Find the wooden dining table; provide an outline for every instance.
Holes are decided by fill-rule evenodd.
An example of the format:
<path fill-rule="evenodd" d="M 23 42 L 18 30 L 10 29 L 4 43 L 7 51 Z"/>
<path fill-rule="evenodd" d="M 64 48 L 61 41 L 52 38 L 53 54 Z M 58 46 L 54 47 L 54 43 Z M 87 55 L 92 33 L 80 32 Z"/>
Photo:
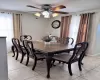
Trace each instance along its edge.
<path fill-rule="evenodd" d="M 69 52 L 73 50 L 74 49 L 74 45 L 66 44 L 62 44 L 53 42 L 46 44 L 44 42 L 34 41 L 33 44 L 34 44 L 34 48 L 37 50 L 38 50 L 43 53 L 46 57 L 47 71 L 47 78 L 50 78 L 50 72 L 52 57 L 56 54 L 60 54 L 64 52 L 68 53 Z"/>

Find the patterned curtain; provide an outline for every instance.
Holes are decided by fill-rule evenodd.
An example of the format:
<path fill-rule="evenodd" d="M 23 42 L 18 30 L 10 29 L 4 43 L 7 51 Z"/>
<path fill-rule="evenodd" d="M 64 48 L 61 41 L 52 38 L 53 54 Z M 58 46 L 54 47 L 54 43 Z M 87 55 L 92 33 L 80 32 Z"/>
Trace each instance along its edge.
<path fill-rule="evenodd" d="M 64 43 L 62 44 L 66 43 L 66 38 L 68 37 L 69 33 L 69 29 L 71 21 L 71 17 L 73 16 L 64 16 L 66 17 L 62 17 L 61 20 L 61 31 L 60 35 L 61 43 Z"/>
<path fill-rule="evenodd" d="M 77 43 L 82 42 L 86 42 L 88 39 L 88 34 L 89 26 L 91 19 L 90 21 L 92 14 L 93 13 L 89 13 L 87 14 L 82 14 L 81 16 L 79 28 L 77 39 Z"/>

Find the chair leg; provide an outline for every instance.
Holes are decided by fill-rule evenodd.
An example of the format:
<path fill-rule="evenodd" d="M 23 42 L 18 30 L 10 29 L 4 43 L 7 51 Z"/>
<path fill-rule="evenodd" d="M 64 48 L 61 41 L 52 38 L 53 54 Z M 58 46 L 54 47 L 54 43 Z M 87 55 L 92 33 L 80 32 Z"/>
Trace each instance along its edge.
<path fill-rule="evenodd" d="M 52 63 L 54 66 L 55 61 L 54 58 Z"/>
<path fill-rule="evenodd" d="M 82 61 L 85 56 L 85 54 L 84 54 L 81 59 L 81 65 L 83 65 Z"/>
<path fill-rule="evenodd" d="M 59 65 L 61 62 L 62 61 L 59 61 Z"/>
<path fill-rule="evenodd" d="M 81 65 L 85 65 L 82 63 L 81 61 Z"/>
<path fill-rule="evenodd" d="M 53 66 L 57 66 L 54 64 L 55 62 L 54 58 L 51 62 L 51 67 Z"/>
<path fill-rule="evenodd" d="M 28 65 L 29 61 L 29 56 L 27 56 L 26 67 Z"/>
<path fill-rule="evenodd" d="M 82 72 L 81 64 L 82 64 L 79 60 L 78 64 L 80 72 L 81 70 Z"/>
<path fill-rule="evenodd" d="M 19 54 L 17 50 L 16 57 L 16 61 L 18 58 L 18 56 Z"/>
<path fill-rule="evenodd" d="M 11 47 L 13 54 L 12 58 L 13 57 L 15 57 L 15 55 L 14 46 Z"/>
<path fill-rule="evenodd" d="M 32 70 L 34 70 L 36 66 L 37 62 L 37 58 L 35 58 L 35 59 Z"/>
<path fill-rule="evenodd" d="M 22 53 L 22 57 L 20 63 L 22 63 L 24 58 L 24 55 Z"/>
<path fill-rule="evenodd" d="M 68 64 L 68 69 L 71 76 L 73 75 L 72 72 L 71 67 L 71 63 Z"/>

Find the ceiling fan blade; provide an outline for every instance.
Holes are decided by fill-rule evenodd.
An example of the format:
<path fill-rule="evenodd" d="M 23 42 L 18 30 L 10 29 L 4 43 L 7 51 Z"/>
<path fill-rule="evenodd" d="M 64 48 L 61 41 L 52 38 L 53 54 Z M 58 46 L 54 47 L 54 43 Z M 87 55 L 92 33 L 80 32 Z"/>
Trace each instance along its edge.
<path fill-rule="evenodd" d="M 68 14 L 68 12 L 56 11 L 50 11 L 54 13 L 64 14 Z"/>
<path fill-rule="evenodd" d="M 28 5 L 27 6 L 27 7 L 39 9 L 41 10 L 42 9 L 34 6 Z"/>
<path fill-rule="evenodd" d="M 66 8 L 66 6 L 62 5 L 58 5 L 60 6 L 52 7 L 51 10 L 57 10 L 55 11 Z"/>

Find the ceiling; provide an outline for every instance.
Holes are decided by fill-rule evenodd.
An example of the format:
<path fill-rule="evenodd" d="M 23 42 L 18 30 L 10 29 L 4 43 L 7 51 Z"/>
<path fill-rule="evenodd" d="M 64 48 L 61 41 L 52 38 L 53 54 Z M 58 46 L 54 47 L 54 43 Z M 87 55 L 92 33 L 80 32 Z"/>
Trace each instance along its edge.
<path fill-rule="evenodd" d="M 28 5 L 33 5 L 39 7 L 40 7 L 41 4 L 50 4 L 55 5 L 64 4 L 67 8 L 62 10 L 62 11 L 71 12 L 76 12 L 83 11 L 98 9 L 100 8 L 100 0 L 0 0 L 0 9 L 7 10 L 13 10 L 26 12 L 31 11 L 37 11 L 37 9 L 32 9 L 25 6 Z"/>

